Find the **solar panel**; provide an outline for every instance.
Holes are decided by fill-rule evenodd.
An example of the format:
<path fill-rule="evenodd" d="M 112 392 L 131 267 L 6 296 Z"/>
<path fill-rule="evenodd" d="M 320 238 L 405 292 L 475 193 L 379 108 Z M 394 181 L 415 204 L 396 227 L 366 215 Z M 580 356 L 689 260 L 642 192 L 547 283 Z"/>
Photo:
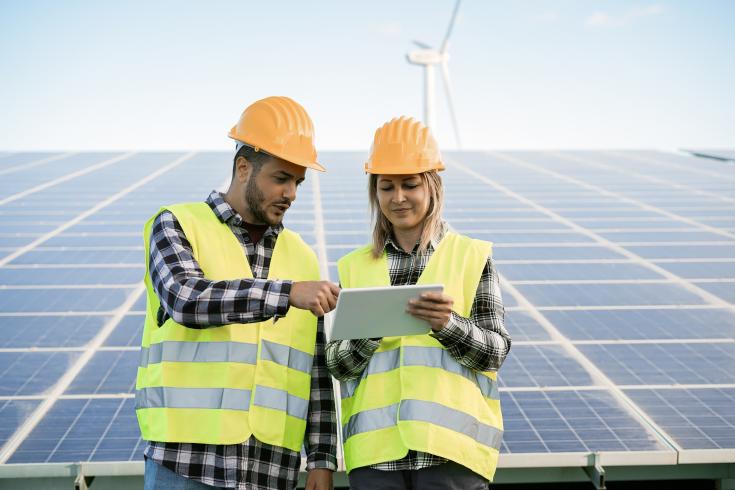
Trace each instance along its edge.
<path fill-rule="evenodd" d="M 726 160 L 735 161 L 735 149 L 687 149 L 686 151 L 696 156 L 708 158 L 713 158 L 722 160 Z"/>
<path fill-rule="evenodd" d="M 582 151 L 578 152 L 447 152 L 445 217 L 456 231 L 494 242 L 494 258 L 501 276 L 507 327 L 515 342 L 499 377 L 505 426 L 501 463 L 533 467 L 539 457 L 602 454 L 610 460 L 635 465 L 732 460 L 735 449 L 735 190 L 735 167 L 727 163 L 653 151 Z M 145 303 L 139 285 L 145 271 L 141 225 L 164 203 L 203 200 L 211 189 L 223 187 L 230 174 L 229 152 L 177 153 L 41 153 L 0 154 L 0 398 L 0 462 L 33 463 L 92 461 L 141 461 L 143 445 L 135 419 L 133 394 Z M 285 221 L 316 249 L 331 280 L 337 280 L 335 261 L 353 248 L 371 240 L 363 153 L 325 152 L 320 156 L 330 172 L 309 175 Z"/>

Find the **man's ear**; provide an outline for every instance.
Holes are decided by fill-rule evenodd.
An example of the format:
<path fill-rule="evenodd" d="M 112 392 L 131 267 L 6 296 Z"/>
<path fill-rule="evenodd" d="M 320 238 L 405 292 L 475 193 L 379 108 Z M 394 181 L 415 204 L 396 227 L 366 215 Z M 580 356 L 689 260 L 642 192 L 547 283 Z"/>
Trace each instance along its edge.
<path fill-rule="evenodd" d="M 239 156 L 236 160 L 235 165 L 235 179 L 240 182 L 244 183 L 248 180 L 250 172 L 252 171 L 252 165 L 243 156 Z"/>

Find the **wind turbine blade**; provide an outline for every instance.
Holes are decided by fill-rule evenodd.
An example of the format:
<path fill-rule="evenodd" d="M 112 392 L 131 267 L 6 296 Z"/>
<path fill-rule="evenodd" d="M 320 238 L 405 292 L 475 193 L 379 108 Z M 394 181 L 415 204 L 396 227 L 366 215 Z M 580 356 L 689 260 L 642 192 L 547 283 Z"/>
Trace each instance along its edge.
<path fill-rule="evenodd" d="M 411 41 L 417 46 L 424 49 L 434 49 L 429 45 L 421 41 L 415 40 Z"/>
<path fill-rule="evenodd" d="M 443 61 L 441 64 L 442 70 L 442 75 L 450 114 L 454 131 L 455 138 L 458 150 L 462 148 L 458 124 L 454 107 L 452 90 L 451 85 L 447 61 Z"/>
<path fill-rule="evenodd" d="M 448 46 L 448 42 L 452 32 L 455 23 L 461 0 L 457 0 L 450 21 L 448 28 L 440 49 L 440 53 L 445 53 Z"/>

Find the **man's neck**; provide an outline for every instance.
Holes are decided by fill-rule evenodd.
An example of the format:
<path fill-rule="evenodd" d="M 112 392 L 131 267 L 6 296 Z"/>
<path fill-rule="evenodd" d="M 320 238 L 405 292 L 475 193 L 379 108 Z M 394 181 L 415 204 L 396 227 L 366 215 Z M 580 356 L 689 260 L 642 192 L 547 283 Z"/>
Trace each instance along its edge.
<path fill-rule="evenodd" d="M 244 197 L 235 195 L 231 187 L 224 195 L 224 199 L 240 216 L 247 223 L 255 225 L 266 225 L 266 223 L 259 222 L 253 217 L 251 212 L 245 201 Z"/>

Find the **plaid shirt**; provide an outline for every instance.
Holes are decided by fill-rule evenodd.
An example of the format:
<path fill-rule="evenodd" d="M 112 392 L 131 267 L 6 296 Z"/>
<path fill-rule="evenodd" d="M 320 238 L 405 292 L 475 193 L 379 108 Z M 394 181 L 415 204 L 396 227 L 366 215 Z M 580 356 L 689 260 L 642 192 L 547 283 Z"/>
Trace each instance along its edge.
<path fill-rule="evenodd" d="M 462 317 L 453 312 L 450 321 L 442 330 L 430 333 L 445 346 L 450 354 L 463 366 L 478 371 L 499 370 L 511 347 L 511 339 L 504 325 L 504 311 L 498 277 L 492 260 L 489 256 L 480 278 L 469 318 Z M 326 351 L 327 367 L 338 380 L 347 380 L 359 377 L 367 366 L 374 352 L 381 345 L 379 340 L 359 339 L 333 341 L 328 343 Z M 415 285 L 438 244 L 449 229 L 445 222 L 443 227 L 430 243 L 426 251 L 418 251 L 418 244 L 411 253 L 407 253 L 390 238 L 386 239 L 386 250 L 391 286 Z M 377 464 L 370 467 L 382 470 L 416 470 L 446 462 L 445 458 L 410 450 L 407 456 L 399 460 Z"/>
<path fill-rule="evenodd" d="M 192 248 L 175 216 L 166 210 L 155 219 L 152 231 L 149 264 L 152 283 L 161 302 L 158 318 L 159 325 L 169 317 L 190 328 L 209 328 L 224 324 L 258 322 L 273 317 L 285 316 L 289 308 L 290 281 L 266 280 L 274 247 L 283 225 L 269 227 L 257 245 L 251 242 L 240 215 L 225 201 L 221 193 L 213 191 L 206 200 L 217 217 L 230 228 L 244 248 L 255 279 L 241 279 L 215 282 L 207 279 L 193 256 Z M 291 488 L 296 485 L 302 455 L 287 449 L 263 443 L 252 437 L 241 444 L 225 445 L 149 442 L 144 452 L 145 456 L 185 477 L 213 486 L 246 489 L 274 489 Z M 315 353 L 312 372 L 308 419 L 304 443 L 307 456 L 307 470 L 318 468 L 336 469 L 336 417 L 331 378 L 325 364 L 323 318 L 318 321 Z"/>

